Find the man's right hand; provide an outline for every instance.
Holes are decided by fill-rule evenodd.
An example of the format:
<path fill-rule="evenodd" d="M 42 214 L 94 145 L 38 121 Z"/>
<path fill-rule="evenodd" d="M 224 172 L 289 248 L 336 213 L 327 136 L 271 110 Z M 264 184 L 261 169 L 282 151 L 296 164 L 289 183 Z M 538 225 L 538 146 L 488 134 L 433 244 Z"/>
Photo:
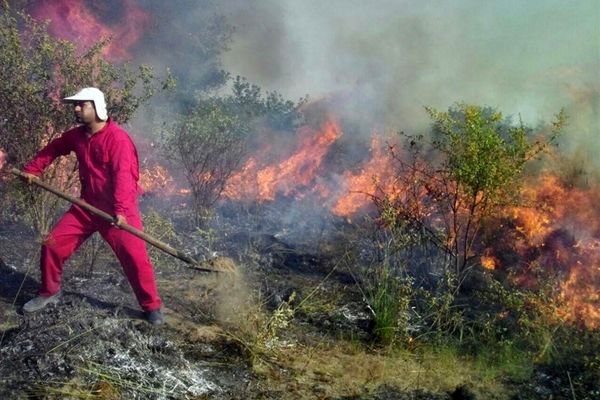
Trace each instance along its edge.
<path fill-rule="evenodd" d="M 32 184 L 33 180 L 38 177 L 34 175 L 29 173 L 23 172 L 22 179 L 28 183 L 28 184 Z"/>

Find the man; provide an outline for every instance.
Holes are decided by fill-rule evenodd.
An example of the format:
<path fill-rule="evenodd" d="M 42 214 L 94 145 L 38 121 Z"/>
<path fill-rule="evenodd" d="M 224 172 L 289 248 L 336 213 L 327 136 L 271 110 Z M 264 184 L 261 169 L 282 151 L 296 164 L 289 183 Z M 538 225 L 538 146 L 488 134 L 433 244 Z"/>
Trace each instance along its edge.
<path fill-rule="evenodd" d="M 36 297 L 25 304 L 23 308 L 25 312 L 35 312 L 59 301 L 63 264 L 88 237 L 97 231 L 111 247 L 118 258 L 147 320 L 155 326 L 164 322 L 160 309 L 161 302 L 157 292 L 153 267 L 148 257 L 144 241 L 118 227 L 125 223 L 143 230 L 137 202 L 139 171 L 137 151 L 127 132 L 108 117 L 104 95 L 98 88 L 83 88 L 73 96 L 63 98 L 64 102 L 73 104 L 76 119 L 81 125 L 64 133 L 41 150 L 23 169 L 30 184 L 33 178 L 41 175 L 46 167 L 56 158 L 74 152 L 77 157 L 81 187 L 81 198 L 90 204 L 116 217 L 113 224 L 89 213 L 74 204 L 53 228 L 44 241 L 41 253 L 41 286 Z"/>

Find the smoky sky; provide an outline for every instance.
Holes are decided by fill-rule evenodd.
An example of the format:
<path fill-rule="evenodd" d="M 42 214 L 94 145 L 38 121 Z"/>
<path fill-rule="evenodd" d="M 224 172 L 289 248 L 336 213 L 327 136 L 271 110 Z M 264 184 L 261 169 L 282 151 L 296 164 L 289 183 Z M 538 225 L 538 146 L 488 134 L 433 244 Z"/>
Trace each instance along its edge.
<path fill-rule="evenodd" d="M 319 1 L 266 0 L 245 2 L 223 2 L 222 10 L 235 28 L 230 50 L 223 55 L 225 68 L 235 74 L 240 74 L 270 90 L 277 90 L 292 99 L 308 94 L 314 99 L 333 97 L 339 98 L 339 113 L 401 129 L 417 129 L 426 119 L 423 105 L 444 109 L 458 101 L 492 106 L 531 125 L 550 120 L 563 106 L 571 117 L 565 143 L 566 148 L 593 145 L 598 151 L 600 66 L 600 4 L 595 0 L 570 1 L 543 0 L 522 2 L 517 0 L 486 2 L 473 0 L 437 1 L 380 0 L 367 2 L 355 0 Z"/>
<path fill-rule="evenodd" d="M 493 1 L 467 0 L 376 0 L 372 1 L 346 0 L 229 0 L 223 1 L 201 0 L 110 0 L 103 7 L 86 2 L 104 20 L 118 24 L 121 13 L 109 11 L 124 8 L 124 1 L 133 1 L 152 15 L 152 23 L 134 50 L 135 62 L 149 63 L 160 69 L 168 67 L 180 81 L 181 87 L 195 89 L 218 87 L 224 82 L 225 73 L 242 76 L 266 90 L 276 90 L 293 101 L 305 95 L 334 107 L 341 119 L 354 121 L 369 137 L 373 129 L 387 128 L 411 131 L 422 129 L 428 121 L 423 106 L 430 106 L 443 110 L 458 101 L 491 106 L 532 126 L 549 121 L 563 107 L 569 115 L 569 124 L 561 143 L 564 149 L 589 155 L 593 160 L 600 149 L 598 138 L 600 123 L 600 6 L 597 0 L 560 1 L 556 0 L 515 0 Z M 28 9 L 35 8 L 39 2 L 22 0 L 12 2 Z"/>

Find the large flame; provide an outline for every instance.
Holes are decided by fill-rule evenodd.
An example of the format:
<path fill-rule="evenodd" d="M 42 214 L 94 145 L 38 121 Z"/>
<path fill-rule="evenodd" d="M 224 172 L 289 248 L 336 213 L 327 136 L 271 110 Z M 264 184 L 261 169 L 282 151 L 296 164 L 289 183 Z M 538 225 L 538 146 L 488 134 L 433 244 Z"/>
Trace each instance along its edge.
<path fill-rule="evenodd" d="M 515 207 L 510 210 L 515 225 L 522 236 L 514 245 L 526 264 L 531 265 L 535 263 L 542 267 L 566 275 L 561 286 L 560 298 L 562 305 L 559 311 L 560 317 L 567 321 L 581 323 L 592 329 L 600 327 L 600 296 L 598 290 L 600 286 L 600 217 L 597 205 L 600 201 L 600 188 L 593 186 L 586 188 L 567 187 L 555 176 L 547 174 L 539 178 L 537 183 L 526 187 L 523 194 L 530 207 Z"/>
<path fill-rule="evenodd" d="M 372 202 L 370 196 L 379 193 L 384 193 L 392 199 L 396 197 L 400 191 L 395 184 L 392 158 L 389 152 L 383 149 L 380 143 L 380 137 L 374 133 L 372 140 L 371 149 L 371 157 L 357 172 L 345 171 L 343 174 L 343 185 L 345 189 L 342 195 L 336 202 L 332 209 L 333 213 L 339 216 L 350 217 L 363 208 Z"/>
<path fill-rule="evenodd" d="M 35 8 L 31 10 L 32 16 L 39 20 L 47 20 L 49 24 L 49 31 L 57 37 L 77 43 L 83 49 L 90 47 L 99 41 L 109 37 L 113 39 L 103 50 L 103 54 L 114 61 L 123 61 L 131 58 L 130 51 L 132 47 L 142 36 L 145 29 L 149 24 L 150 16 L 132 0 L 122 0 L 119 6 L 112 6 L 107 2 L 90 3 L 79 0 L 43 0 L 35 3 Z M 103 11 L 102 15 L 107 15 L 106 19 L 113 19 L 105 22 L 100 19 L 98 11 Z M 120 10 L 117 17 L 112 10 Z M 97 9 L 92 10 L 90 4 Z"/>
<path fill-rule="evenodd" d="M 236 200 L 271 201 L 275 199 L 276 195 L 291 196 L 289 195 L 299 196 L 311 190 L 311 186 L 316 182 L 316 174 L 331 146 L 343 134 L 335 119 L 330 119 L 317 130 L 307 126 L 300 128 L 298 132 L 299 140 L 295 151 L 289 156 L 275 163 L 265 165 L 259 161 L 258 156 L 250 157 L 242 168 L 228 180 L 224 192 L 225 197 Z M 260 154 L 269 154 L 270 148 L 261 149 Z"/>
<path fill-rule="evenodd" d="M 225 197 L 233 200 L 265 202 L 274 200 L 279 195 L 285 197 L 293 196 L 298 199 L 309 193 L 315 194 L 322 199 L 324 205 L 330 207 L 332 212 L 339 216 L 350 217 L 371 203 L 371 195 L 384 193 L 392 198 L 400 192 L 394 179 L 393 160 L 390 154 L 381 144 L 380 136 L 374 133 L 371 145 L 370 156 L 356 171 L 340 171 L 337 179 L 323 176 L 331 171 L 320 171 L 324 159 L 333 145 L 342 135 L 342 131 L 336 119 L 331 116 L 318 130 L 305 126 L 298 130 L 298 138 L 296 147 L 292 154 L 285 158 L 269 163 L 264 162 L 274 150 L 267 143 L 256 155 L 249 157 L 241 169 L 228 180 L 224 193 Z"/>

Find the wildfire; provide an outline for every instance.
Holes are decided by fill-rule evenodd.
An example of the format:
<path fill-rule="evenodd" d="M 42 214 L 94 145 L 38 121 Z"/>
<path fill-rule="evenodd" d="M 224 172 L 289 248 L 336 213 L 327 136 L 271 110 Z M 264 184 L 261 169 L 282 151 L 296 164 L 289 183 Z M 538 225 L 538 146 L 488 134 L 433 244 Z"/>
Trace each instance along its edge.
<path fill-rule="evenodd" d="M 600 283 L 600 259 L 596 257 L 592 264 L 584 265 L 579 262 L 571 268 L 570 276 L 561 284 L 561 299 L 563 303 L 563 307 L 559 310 L 560 316 L 564 320 L 574 323 L 583 323 L 587 328 L 594 329 L 600 327 L 600 294 L 597 288 Z"/>
<path fill-rule="evenodd" d="M 78 0 L 43 0 L 36 3 L 36 7 L 30 12 L 35 19 L 49 21 L 49 31 L 54 35 L 60 38 L 69 40 L 79 44 L 81 48 L 89 48 L 100 40 L 109 37 L 113 39 L 104 49 L 103 54 L 112 60 L 121 61 L 131 58 L 129 51 L 134 44 L 142 37 L 144 30 L 150 22 L 150 16 L 132 0 L 123 0 L 118 7 L 113 7 L 107 2 L 86 2 Z M 98 16 L 103 15 L 112 20 L 106 24 Z M 119 15 L 115 17 L 114 9 L 120 10 Z"/>
<path fill-rule="evenodd" d="M 371 151 L 372 157 L 362 167 L 357 173 L 347 171 L 343 174 L 346 190 L 344 195 L 337 200 L 332 210 L 333 213 L 339 216 L 350 217 L 371 202 L 369 195 L 373 195 L 380 191 L 393 198 L 398 195 L 399 191 L 393 179 L 394 174 L 393 172 L 392 157 L 381 147 L 379 137 L 375 133 L 372 138 Z"/>
<path fill-rule="evenodd" d="M 483 267 L 490 270 L 495 270 L 497 266 L 497 261 L 495 257 L 491 256 L 485 256 L 485 255 L 481 257 L 480 262 Z"/>
<path fill-rule="evenodd" d="M 600 327 L 600 296 L 598 290 L 600 286 L 600 225 L 597 205 L 600 200 L 600 188 L 592 187 L 583 189 L 567 187 L 555 176 L 547 174 L 539 179 L 537 184 L 526 187 L 523 193 L 526 200 L 536 207 L 515 207 L 509 211 L 522 238 L 514 246 L 528 264 L 537 263 L 542 267 L 564 274 L 566 277 L 561 285 L 560 299 L 562 304 L 559 315 L 563 320 L 571 322 L 580 322 L 590 329 Z"/>
<path fill-rule="evenodd" d="M 171 194 L 175 189 L 173 180 L 166 168 L 160 165 L 156 165 L 149 168 L 142 168 L 140 171 L 140 175 L 139 184 L 145 192 L 154 193 L 159 193 L 167 195 Z"/>
<path fill-rule="evenodd" d="M 388 152 L 381 145 L 379 135 L 373 135 L 370 151 L 370 157 L 357 172 L 345 171 L 340 172 L 335 182 L 319 174 L 323 161 L 333 145 L 343 134 L 338 122 L 331 118 L 317 130 L 307 126 L 298 130 L 298 140 L 294 152 L 286 158 L 268 164 L 263 161 L 273 150 L 269 144 L 247 160 L 243 167 L 228 180 L 224 193 L 225 197 L 233 200 L 266 202 L 275 200 L 277 194 L 285 197 L 294 196 L 297 200 L 311 193 L 323 199 L 325 206 L 330 205 L 333 213 L 339 216 L 350 217 L 372 202 L 369 196 L 381 192 L 393 197 L 400 192 L 393 178 L 392 159 Z"/>
<path fill-rule="evenodd" d="M 537 265 L 564 276 L 560 289 L 558 316 L 565 321 L 582 324 L 591 329 L 600 327 L 600 213 L 600 187 L 578 188 L 564 185 L 556 175 L 544 174 L 534 183 L 525 187 L 522 194 L 529 206 L 515 207 L 506 210 L 507 217 L 518 232 L 513 242 L 497 244 L 498 248 L 486 249 L 480 260 L 482 266 L 490 270 L 502 268 L 501 244 L 517 254 L 521 263 L 526 267 Z M 231 200 L 265 202 L 275 200 L 278 196 L 300 198 L 309 194 L 323 200 L 324 207 L 330 207 L 332 213 L 341 217 L 351 217 L 371 203 L 371 195 L 384 194 L 392 199 L 402 195 L 402 188 L 396 179 L 393 159 L 377 135 L 373 135 L 369 158 L 356 170 L 324 171 L 323 164 L 333 145 L 344 135 L 336 118 L 331 117 L 319 127 L 305 126 L 297 130 L 297 140 L 293 149 L 282 156 L 271 144 L 267 144 L 247 160 L 241 168 L 226 183 L 222 196 Z M 38 20 L 47 20 L 50 33 L 57 37 L 77 43 L 81 49 L 89 48 L 99 41 L 109 37 L 113 39 L 103 50 L 103 55 L 114 61 L 123 61 L 131 58 L 131 51 L 151 22 L 151 16 L 133 0 L 113 0 L 109 2 L 99 2 L 76 0 L 38 0 L 29 6 L 31 15 Z M 140 185 L 145 191 L 164 195 L 189 194 L 189 189 L 177 187 L 165 167 L 157 165 L 141 170 Z M 0 148 L 0 170 L 7 164 L 7 154 Z M 48 124 L 46 140 L 50 140 L 54 135 L 53 127 Z M 67 184 L 71 176 L 58 175 L 57 181 Z M 443 226 L 445 216 L 431 214 L 431 218 L 437 218 Z M 55 101 L 59 101 L 59 94 L 57 90 L 50 95 Z M 428 204 L 419 201 L 426 215 Z M 209 181 L 213 178 L 208 174 L 200 178 Z"/>
<path fill-rule="evenodd" d="M 224 192 L 226 198 L 238 200 L 255 200 L 261 202 L 274 200 L 277 194 L 285 196 L 295 195 L 300 197 L 304 191 L 311 191 L 311 186 L 316 180 L 316 174 L 331 146 L 343 134 L 335 119 L 329 119 L 318 131 L 306 126 L 299 129 L 298 134 L 299 139 L 294 153 L 288 157 L 276 163 L 265 165 L 260 162 L 257 157 L 250 157 L 240 171 L 232 176 L 227 182 Z M 258 152 L 262 154 L 269 154 L 269 147 Z"/>

